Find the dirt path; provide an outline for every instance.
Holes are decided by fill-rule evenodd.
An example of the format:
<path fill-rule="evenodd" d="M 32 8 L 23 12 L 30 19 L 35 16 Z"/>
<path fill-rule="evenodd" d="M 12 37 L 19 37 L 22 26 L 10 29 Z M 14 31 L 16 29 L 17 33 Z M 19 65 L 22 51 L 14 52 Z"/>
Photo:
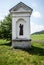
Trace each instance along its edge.
<path fill-rule="evenodd" d="M 32 42 L 36 42 L 44 44 L 44 40 L 32 40 Z"/>

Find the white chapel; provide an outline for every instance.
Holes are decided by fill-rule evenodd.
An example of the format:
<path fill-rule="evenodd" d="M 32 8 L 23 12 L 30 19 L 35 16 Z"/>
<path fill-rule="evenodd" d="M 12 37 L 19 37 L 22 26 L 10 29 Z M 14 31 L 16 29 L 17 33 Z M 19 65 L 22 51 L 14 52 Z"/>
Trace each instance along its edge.
<path fill-rule="evenodd" d="M 25 4 L 21 2 L 19 3 L 15 6 L 9 10 L 12 17 L 12 47 L 16 47 L 25 48 L 31 47 L 31 43 L 30 32 L 30 19 L 33 9 L 28 6 Z"/>

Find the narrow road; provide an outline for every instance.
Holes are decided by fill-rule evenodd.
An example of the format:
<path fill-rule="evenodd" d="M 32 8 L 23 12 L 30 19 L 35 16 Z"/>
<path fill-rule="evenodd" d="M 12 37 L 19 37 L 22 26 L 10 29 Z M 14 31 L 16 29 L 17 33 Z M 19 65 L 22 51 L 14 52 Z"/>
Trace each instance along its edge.
<path fill-rule="evenodd" d="M 44 44 L 44 40 L 32 40 L 32 42 L 36 42 Z"/>

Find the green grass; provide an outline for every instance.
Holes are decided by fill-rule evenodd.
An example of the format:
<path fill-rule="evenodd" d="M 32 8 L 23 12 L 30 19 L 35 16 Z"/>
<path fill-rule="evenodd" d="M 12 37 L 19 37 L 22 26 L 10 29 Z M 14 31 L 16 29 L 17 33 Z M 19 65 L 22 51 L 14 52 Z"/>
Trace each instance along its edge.
<path fill-rule="evenodd" d="M 11 41 L 9 40 L 7 41 L 6 39 L 0 39 L 0 45 L 7 44 Z"/>
<path fill-rule="evenodd" d="M 32 36 L 31 34 L 31 38 L 34 40 L 43 40 L 44 42 L 44 34 L 33 34 Z"/>
<path fill-rule="evenodd" d="M 1 38 L 0 43 L 0 65 L 44 65 L 44 44 L 37 43 L 33 42 L 32 45 L 31 49 L 14 49 L 10 46 L 9 42 L 11 41 L 3 40 Z"/>

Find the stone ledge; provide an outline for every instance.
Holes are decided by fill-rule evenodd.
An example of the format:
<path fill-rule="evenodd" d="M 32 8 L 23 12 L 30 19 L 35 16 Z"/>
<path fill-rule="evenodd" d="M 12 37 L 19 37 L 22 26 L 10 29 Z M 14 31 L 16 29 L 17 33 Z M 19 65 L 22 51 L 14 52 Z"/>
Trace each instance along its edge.
<path fill-rule="evenodd" d="M 31 48 L 31 41 L 29 40 L 12 40 L 12 47 L 15 48 L 15 47 L 20 48 Z"/>
<path fill-rule="evenodd" d="M 11 40 L 14 41 L 31 41 L 31 39 L 13 39 L 15 40 Z"/>

